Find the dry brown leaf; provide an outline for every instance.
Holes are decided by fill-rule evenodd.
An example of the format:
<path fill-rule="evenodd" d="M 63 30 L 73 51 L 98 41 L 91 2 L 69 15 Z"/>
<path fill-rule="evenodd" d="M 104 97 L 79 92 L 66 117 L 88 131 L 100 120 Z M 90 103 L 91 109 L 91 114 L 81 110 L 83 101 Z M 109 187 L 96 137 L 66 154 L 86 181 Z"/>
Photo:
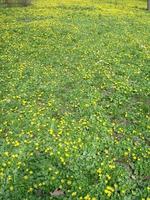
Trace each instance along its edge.
<path fill-rule="evenodd" d="M 55 189 L 53 193 L 52 191 L 50 194 L 55 197 L 62 196 L 66 194 L 59 188 L 57 189 Z"/>

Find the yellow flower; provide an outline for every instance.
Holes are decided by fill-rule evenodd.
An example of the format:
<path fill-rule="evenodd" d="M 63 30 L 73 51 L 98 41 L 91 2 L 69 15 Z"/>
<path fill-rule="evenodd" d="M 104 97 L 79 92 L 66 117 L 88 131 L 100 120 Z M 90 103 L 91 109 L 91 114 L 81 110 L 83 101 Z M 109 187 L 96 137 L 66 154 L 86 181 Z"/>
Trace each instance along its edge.
<path fill-rule="evenodd" d="M 72 195 L 72 197 L 75 197 L 77 193 L 75 192 L 73 192 Z"/>
<path fill-rule="evenodd" d="M 83 198 L 86 200 L 91 200 L 90 195 L 88 194 Z"/>
<path fill-rule="evenodd" d="M 9 156 L 9 153 L 8 152 L 4 152 L 5 157 L 6 156 Z"/>
<path fill-rule="evenodd" d="M 10 191 L 13 191 L 14 189 L 14 187 L 12 186 L 10 186 Z"/>
<path fill-rule="evenodd" d="M 112 169 L 116 168 L 115 167 L 115 165 L 113 164 L 109 164 L 109 168 Z"/>
<path fill-rule="evenodd" d="M 28 190 L 28 192 L 32 192 L 33 190 L 33 188 L 31 186 Z"/>
<path fill-rule="evenodd" d="M 110 197 L 114 191 L 114 188 L 110 187 L 112 186 L 107 186 L 105 190 L 103 191 L 108 195 L 106 196 Z"/>
<path fill-rule="evenodd" d="M 111 190 L 109 191 L 114 192 L 114 188 L 110 187 L 112 186 L 107 186 L 107 190 Z"/>
<path fill-rule="evenodd" d="M 7 179 L 9 181 L 13 180 L 11 179 L 13 178 L 9 175 Z"/>
<path fill-rule="evenodd" d="M 17 141 L 15 141 L 14 146 L 17 147 L 21 144 Z"/>
<path fill-rule="evenodd" d="M 109 198 L 111 196 L 111 192 L 109 190 L 105 189 L 104 191 L 107 195 Z"/>
<path fill-rule="evenodd" d="M 124 152 L 124 156 L 128 156 L 129 153 L 128 152 Z"/>
<path fill-rule="evenodd" d="M 64 183 L 65 182 L 62 178 L 61 181 L 61 183 Z"/>
<path fill-rule="evenodd" d="M 51 128 L 49 131 L 50 136 L 51 135 L 55 134 L 54 133 L 54 132 Z"/>
<path fill-rule="evenodd" d="M 12 154 L 12 158 L 17 158 L 18 156 L 18 154 Z"/>
<path fill-rule="evenodd" d="M 64 161 L 65 161 L 63 157 L 60 157 L 61 162 L 64 163 Z"/>
<path fill-rule="evenodd" d="M 28 178 L 28 176 L 27 175 L 23 177 L 26 181 Z"/>
<path fill-rule="evenodd" d="M 100 167 L 97 171 L 98 175 L 101 176 L 102 174 L 102 169 Z"/>
<path fill-rule="evenodd" d="M 106 176 L 109 181 L 111 178 L 111 176 L 107 174 Z"/>
<path fill-rule="evenodd" d="M 69 179 L 67 182 L 68 185 L 71 185 L 71 181 Z"/>
<path fill-rule="evenodd" d="M 126 191 L 125 190 L 121 190 L 121 193 L 124 194 L 125 194 Z"/>

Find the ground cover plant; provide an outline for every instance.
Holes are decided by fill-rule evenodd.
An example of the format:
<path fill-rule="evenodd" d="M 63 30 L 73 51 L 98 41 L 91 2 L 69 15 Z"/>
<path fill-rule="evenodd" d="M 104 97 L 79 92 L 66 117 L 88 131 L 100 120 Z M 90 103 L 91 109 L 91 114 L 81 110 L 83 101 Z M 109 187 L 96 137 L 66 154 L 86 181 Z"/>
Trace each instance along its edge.
<path fill-rule="evenodd" d="M 146 1 L 122 0 L 39 0 L 29 7 L 0 8 L 1 64 L 1 103 L 0 156 L 0 200 L 43 200 L 56 199 L 105 200 L 109 199 L 116 200 L 149 200 L 150 181 L 149 160 L 150 104 L 150 14 L 146 9 Z"/>

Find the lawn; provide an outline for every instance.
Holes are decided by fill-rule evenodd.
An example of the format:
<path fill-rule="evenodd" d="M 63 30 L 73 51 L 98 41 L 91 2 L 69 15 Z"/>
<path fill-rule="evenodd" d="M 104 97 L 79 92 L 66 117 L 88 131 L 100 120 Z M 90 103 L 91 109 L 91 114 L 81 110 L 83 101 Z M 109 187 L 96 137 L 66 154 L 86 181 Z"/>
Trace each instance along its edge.
<path fill-rule="evenodd" d="M 0 200 L 49 200 L 53 199 L 74 200 L 150 200 L 150 159 L 150 51 L 150 13 L 146 9 L 146 0 L 62 0 L 36 0 L 32 6 L 26 7 L 0 8 L 0 33 L 1 53 L 0 58 L 1 66 L 1 99 L 0 103 L 1 111 L 0 150 Z"/>

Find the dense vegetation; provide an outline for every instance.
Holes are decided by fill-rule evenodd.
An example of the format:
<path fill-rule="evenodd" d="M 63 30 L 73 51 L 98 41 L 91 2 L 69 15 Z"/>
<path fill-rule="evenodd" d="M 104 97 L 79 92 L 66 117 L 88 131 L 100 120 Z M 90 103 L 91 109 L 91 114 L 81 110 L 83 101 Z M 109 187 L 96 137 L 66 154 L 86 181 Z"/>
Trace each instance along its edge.
<path fill-rule="evenodd" d="M 0 8 L 1 62 L 1 118 L 0 141 L 0 200 L 9 200 L 67 199 L 102 200 L 148 200 L 150 187 L 148 183 L 150 179 L 149 167 L 150 121 L 150 41 L 150 14 L 146 9 L 146 1 L 134 0 L 49 0 L 38 0 L 31 7 L 21 8 Z"/>

